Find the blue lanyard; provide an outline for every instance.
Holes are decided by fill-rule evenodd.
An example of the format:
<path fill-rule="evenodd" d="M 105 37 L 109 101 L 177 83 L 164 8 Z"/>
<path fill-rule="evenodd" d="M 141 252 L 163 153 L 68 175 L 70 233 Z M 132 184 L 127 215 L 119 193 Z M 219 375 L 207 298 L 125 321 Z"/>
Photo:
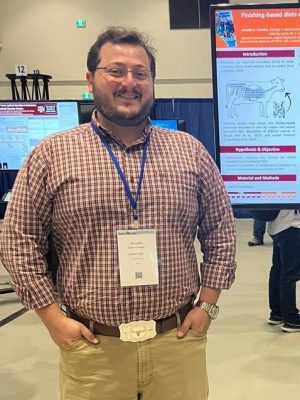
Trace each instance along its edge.
<path fill-rule="evenodd" d="M 143 179 L 146 160 L 147 156 L 147 152 L 149 141 L 149 137 L 147 137 L 143 145 L 143 151 L 141 163 L 140 173 L 138 183 L 137 192 L 135 198 L 133 196 L 129 186 L 128 182 L 112 149 L 107 136 L 104 135 L 94 121 L 92 121 L 91 125 L 96 134 L 99 136 L 102 142 L 105 146 L 112 160 L 122 182 L 128 199 L 133 210 L 133 218 L 136 222 L 138 220 L 137 209 L 137 205 L 141 189 Z"/>

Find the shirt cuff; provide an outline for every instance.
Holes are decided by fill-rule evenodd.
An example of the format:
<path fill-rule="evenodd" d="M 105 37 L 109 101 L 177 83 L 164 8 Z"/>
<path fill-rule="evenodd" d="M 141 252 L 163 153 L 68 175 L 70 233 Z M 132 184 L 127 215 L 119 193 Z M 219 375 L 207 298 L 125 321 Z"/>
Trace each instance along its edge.
<path fill-rule="evenodd" d="M 10 282 L 17 295 L 20 299 L 22 304 L 28 309 L 34 309 L 46 307 L 50 304 L 57 302 L 53 284 L 48 280 L 50 279 L 45 277 L 34 284 L 29 284 L 25 286 L 19 284 L 15 282 Z"/>

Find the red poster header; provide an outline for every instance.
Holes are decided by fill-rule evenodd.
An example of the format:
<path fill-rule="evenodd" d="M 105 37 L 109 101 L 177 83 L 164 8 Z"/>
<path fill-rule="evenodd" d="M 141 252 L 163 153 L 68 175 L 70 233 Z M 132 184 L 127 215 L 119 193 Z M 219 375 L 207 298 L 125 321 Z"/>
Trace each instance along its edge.
<path fill-rule="evenodd" d="M 8 116 L 6 115 L 15 116 L 29 116 L 34 115 L 34 116 L 38 115 L 43 116 L 56 116 L 58 113 L 57 106 L 57 102 L 48 102 L 42 103 L 4 103 L 0 104 L 0 116 Z"/>
<path fill-rule="evenodd" d="M 258 182 L 264 181 L 265 182 L 269 181 L 270 182 L 279 181 L 281 182 L 296 181 L 296 175 L 222 175 L 223 181 L 228 182 L 228 181 L 235 182 L 244 181 L 253 182 L 257 181 Z"/>
<path fill-rule="evenodd" d="M 294 145 L 290 145 L 288 146 L 284 145 L 276 146 L 272 145 L 266 146 L 267 145 L 263 146 L 220 146 L 220 153 L 295 153 L 296 151 L 296 146 Z"/>
<path fill-rule="evenodd" d="M 266 9 L 259 8 L 255 9 L 224 9 L 221 11 L 216 11 L 216 49 L 229 48 L 263 48 L 278 47 L 282 48 L 291 47 L 291 48 L 300 47 L 300 12 L 299 8 L 273 9 Z"/>

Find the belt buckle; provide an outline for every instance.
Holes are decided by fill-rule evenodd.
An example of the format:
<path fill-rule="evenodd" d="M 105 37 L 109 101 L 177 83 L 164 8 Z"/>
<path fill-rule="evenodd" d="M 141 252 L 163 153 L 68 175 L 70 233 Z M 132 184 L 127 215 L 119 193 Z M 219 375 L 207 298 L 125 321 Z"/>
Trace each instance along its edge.
<path fill-rule="evenodd" d="M 156 336 L 156 322 L 153 320 L 145 321 L 147 320 L 141 320 L 139 321 L 134 321 L 127 323 L 123 323 L 119 326 L 120 334 L 120 339 L 125 342 L 141 342 L 147 340 Z"/>

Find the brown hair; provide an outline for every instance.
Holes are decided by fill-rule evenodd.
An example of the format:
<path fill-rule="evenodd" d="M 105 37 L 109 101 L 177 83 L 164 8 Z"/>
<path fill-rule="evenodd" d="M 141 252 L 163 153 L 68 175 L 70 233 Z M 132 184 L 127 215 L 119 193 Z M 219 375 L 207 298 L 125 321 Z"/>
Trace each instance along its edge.
<path fill-rule="evenodd" d="M 87 67 L 89 72 L 95 72 L 96 68 L 100 61 L 98 58 L 99 52 L 102 46 L 107 43 L 118 44 L 128 44 L 143 47 L 149 57 L 151 74 L 154 80 L 156 73 L 155 49 L 149 45 L 149 37 L 144 33 L 140 33 L 133 29 L 129 29 L 122 27 L 111 27 L 99 35 L 95 43 L 91 47 L 88 53 L 87 62 Z"/>

